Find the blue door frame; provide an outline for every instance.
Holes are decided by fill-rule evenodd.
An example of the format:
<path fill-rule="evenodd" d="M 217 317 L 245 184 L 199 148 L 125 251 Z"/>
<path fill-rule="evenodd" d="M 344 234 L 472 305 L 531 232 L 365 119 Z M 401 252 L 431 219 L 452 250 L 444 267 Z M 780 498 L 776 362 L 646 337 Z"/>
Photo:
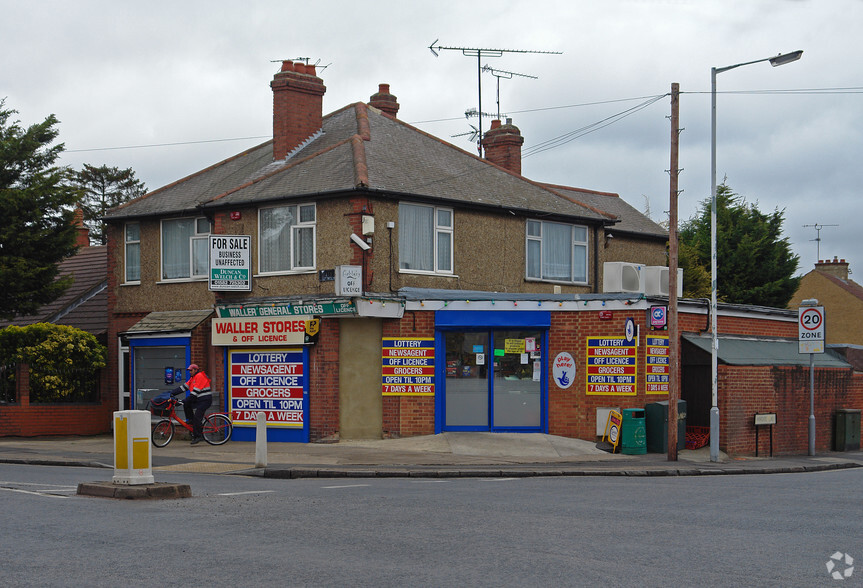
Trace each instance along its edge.
<path fill-rule="evenodd" d="M 548 433 L 548 350 L 551 313 L 546 311 L 435 311 L 435 356 L 440 359 L 436 361 L 435 414 L 435 433 L 446 431 L 536 432 Z M 447 427 L 445 423 L 446 407 L 446 365 L 445 333 L 455 331 L 487 332 L 493 346 L 493 331 L 531 328 L 542 332 L 541 354 L 540 409 L 540 425 L 536 427 L 493 427 L 494 396 L 492 388 L 494 379 L 493 371 L 489 370 L 488 384 L 489 400 L 489 426 L 483 427 L 453 426 Z M 489 358 L 491 366 L 494 358 Z"/>
<path fill-rule="evenodd" d="M 191 361 L 190 337 L 143 338 L 139 339 L 129 338 L 130 372 L 130 407 L 135 410 L 146 410 L 145 406 L 137 406 L 137 393 L 135 381 L 135 349 L 139 347 L 185 347 L 185 353 L 186 357 L 184 365 L 182 367 L 183 373 Z M 176 387 L 172 385 L 171 388 Z"/>

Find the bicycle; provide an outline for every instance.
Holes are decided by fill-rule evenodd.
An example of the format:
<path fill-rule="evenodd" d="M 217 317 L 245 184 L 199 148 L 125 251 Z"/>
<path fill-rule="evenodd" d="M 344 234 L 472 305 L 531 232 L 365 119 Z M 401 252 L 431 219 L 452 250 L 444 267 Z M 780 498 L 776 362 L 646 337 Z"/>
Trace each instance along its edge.
<path fill-rule="evenodd" d="M 176 422 L 191 433 L 193 432 L 193 427 L 183 419 L 179 418 L 176 412 L 176 407 L 183 404 L 182 400 L 171 397 L 167 406 L 162 414 L 168 413 L 167 417 L 160 419 L 153 427 L 151 435 L 152 443 L 157 447 L 164 447 L 171 441 L 174 435 L 174 422 Z M 202 425 L 202 432 L 204 440 L 211 445 L 221 445 L 227 442 L 231 437 L 233 426 L 231 419 L 225 413 L 212 413 L 204 417 Z"/>

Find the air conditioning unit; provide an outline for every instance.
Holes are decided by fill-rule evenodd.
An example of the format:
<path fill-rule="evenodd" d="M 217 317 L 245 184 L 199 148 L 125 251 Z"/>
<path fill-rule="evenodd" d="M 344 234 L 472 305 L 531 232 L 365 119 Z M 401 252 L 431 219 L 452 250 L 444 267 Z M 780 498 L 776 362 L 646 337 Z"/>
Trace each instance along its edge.
<path fill-rule="evenodd" d="M 644 274 L 645 265 L 641 264 L 622 262 L 605 262 L 603 265 L 603 292 L 608 293 L 644 293 L 645 289 Z"/>
<path fill-rule="evenodd" d="M 645 295 L 651 295 L 669 296 L 669 268 L 662 266 L 646 266 L 643 271 L 644 277 Z M 683 269 L 678 268 L 677 273 L 677 296 L 682 298 L 683 292 Z"/>

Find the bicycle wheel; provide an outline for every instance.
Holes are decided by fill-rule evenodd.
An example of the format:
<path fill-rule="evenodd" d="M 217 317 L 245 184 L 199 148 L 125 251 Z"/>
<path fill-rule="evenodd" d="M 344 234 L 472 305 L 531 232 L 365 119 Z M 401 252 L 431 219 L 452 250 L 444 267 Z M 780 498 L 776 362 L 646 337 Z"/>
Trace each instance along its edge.
<path fill-rule="evenodd" d="M 222 445 L 230 439 L 232 432 L 232 424 L 229 418 L 221 414 L 212 414 L 205 418 L 203 425 L 203 436 L 206 442 L 212 445 Z"/>
<path fill-rule="evenodd" d="M 172 421 L 168 418 L 159 420 L 153 428 L 151 437 L 152 439 L 152 443 L 157 447 L 163 447 L 169 443 L 172 440 L 174 432 L 174 427 Z"/>

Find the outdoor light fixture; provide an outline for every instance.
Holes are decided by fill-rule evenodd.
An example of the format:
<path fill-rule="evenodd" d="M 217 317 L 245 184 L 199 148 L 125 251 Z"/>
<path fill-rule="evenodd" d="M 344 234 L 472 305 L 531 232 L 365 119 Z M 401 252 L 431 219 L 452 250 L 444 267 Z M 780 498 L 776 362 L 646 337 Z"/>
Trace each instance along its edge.
<path fill-rule="evenodd" d="M 772 57 L 711 69 L 711 233 L 711 322 L 712 342 L 711 347 L 712 391 L 712 406 L 710 412 L 710 459 L 713 463 L 719 460 L 719 420 L 718 397 L 718 359 L 717 314 L 717 225 L 716 144 L 716 76 L 720 73 L 743 66 L 768 61 L 775 67 L 789 63 L 800 59 L 804 51 L 798 50 L 793 52 Z"/>

